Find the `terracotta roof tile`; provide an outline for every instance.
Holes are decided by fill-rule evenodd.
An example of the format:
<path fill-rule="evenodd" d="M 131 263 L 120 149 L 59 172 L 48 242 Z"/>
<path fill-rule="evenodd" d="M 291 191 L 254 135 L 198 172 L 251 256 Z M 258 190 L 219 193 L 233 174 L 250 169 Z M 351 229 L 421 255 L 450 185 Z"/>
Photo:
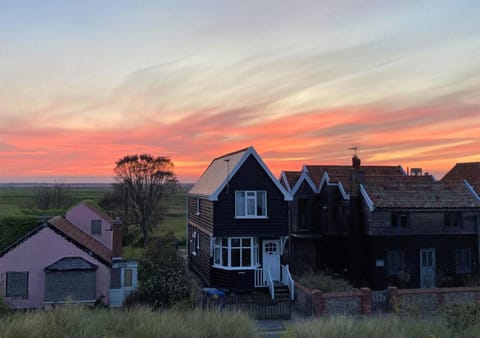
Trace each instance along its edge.
<path fill-rule="evenodd" d="M 57 216 L 48 220 L 48 224 L 52 226 L 90 252 L 98 257 L 106 263 L 111 265 L 111 250 L 103 244 L 98 241 L 85 232 L 80 229 L 61 216 Z"/>
<path fill-rule="evenodd" d="M 369 177 L 365 178 L 363 185 L 374 206 L 380 208 L 415 208 L 422 209 L 453 208 L 480 208 L 480 201 L 474 197 L 465 184 L 461 183 L 454 185 L 447 185 L 440 182 L 435 182 L 431 176 L 406 176 L 402 178 Z"/>
<path fill-rule="evenodd" d="M 296 183 L 301 175 L 302 172 L 300 171 L 284 171 L 284 174 L 287 181 L 290 189 L 293 188 Z"/>
<path fill-rule="evenodd" d="M 476 193 L 480 195 L 480 162 L 470 162 L 468 163 L 458 163 L 448 172 L 445 175 L 441 180 L 442 182 L 447 183 L 453 183 L 465 180 L 473 187 Z"/>

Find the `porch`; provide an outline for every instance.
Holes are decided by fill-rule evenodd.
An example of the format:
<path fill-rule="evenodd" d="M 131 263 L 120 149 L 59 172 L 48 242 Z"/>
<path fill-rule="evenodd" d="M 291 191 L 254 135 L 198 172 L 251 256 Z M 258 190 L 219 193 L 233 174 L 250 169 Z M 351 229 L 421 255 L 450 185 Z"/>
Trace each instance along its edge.
<path fill-rule="evenodd" d="M 254 284 L 255 288 L 268 288 L 270 295 L 272 300 L 274 300 L 276 295 L 288 293 L 289 299 L 293 301 L 294 299 L 295 285 L 289 269 L 289 265 L 280 265 L 280 275 L 278 281 L 271 276 L 276 274 L 271 271 L 272 267 L 263 268 L 255 269 L 254 278 Z"/>

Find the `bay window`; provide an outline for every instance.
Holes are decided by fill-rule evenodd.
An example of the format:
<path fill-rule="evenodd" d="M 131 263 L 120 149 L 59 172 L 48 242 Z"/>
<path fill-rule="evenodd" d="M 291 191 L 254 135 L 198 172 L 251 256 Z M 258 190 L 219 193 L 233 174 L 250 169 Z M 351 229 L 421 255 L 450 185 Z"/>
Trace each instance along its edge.
<path fill-rule="evenodd" d="M 252 218 L 259 217 L 267 217 L 267 208 L 266 191 L 235 191 L 235 216 L 238 217 Z"/>
<path fill-rule="evenodd" d="M 258 266 L 258 239 L 250 237 L 233 237 L 231 238 L 215 238 L 214 243 L 214 266 L 224 268 L 238 269 L 243 268 L 253 268 Z"/>

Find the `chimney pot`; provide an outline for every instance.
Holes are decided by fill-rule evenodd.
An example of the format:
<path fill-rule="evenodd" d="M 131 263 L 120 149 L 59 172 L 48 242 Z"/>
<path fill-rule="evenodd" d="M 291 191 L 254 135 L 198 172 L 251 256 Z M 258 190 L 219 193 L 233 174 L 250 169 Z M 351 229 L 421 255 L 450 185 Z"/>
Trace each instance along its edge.
<path fill-rule="evenodd" d="M 361 161 L 356 155 L 352 157 L 352 167 L 355 169 L 360 169 Z"/>

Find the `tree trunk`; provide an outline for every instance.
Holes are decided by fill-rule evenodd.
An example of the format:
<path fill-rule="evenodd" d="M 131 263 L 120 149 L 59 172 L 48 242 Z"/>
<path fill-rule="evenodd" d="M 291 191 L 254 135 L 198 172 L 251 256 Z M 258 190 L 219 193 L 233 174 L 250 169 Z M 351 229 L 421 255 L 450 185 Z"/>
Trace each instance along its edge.
<path fill-rule="evenodd" d="M 143 221 L 142 223 L 143 237 L 143 247 L 146 247 L 148 242 L 148 230 L 146 222 Z"/>

